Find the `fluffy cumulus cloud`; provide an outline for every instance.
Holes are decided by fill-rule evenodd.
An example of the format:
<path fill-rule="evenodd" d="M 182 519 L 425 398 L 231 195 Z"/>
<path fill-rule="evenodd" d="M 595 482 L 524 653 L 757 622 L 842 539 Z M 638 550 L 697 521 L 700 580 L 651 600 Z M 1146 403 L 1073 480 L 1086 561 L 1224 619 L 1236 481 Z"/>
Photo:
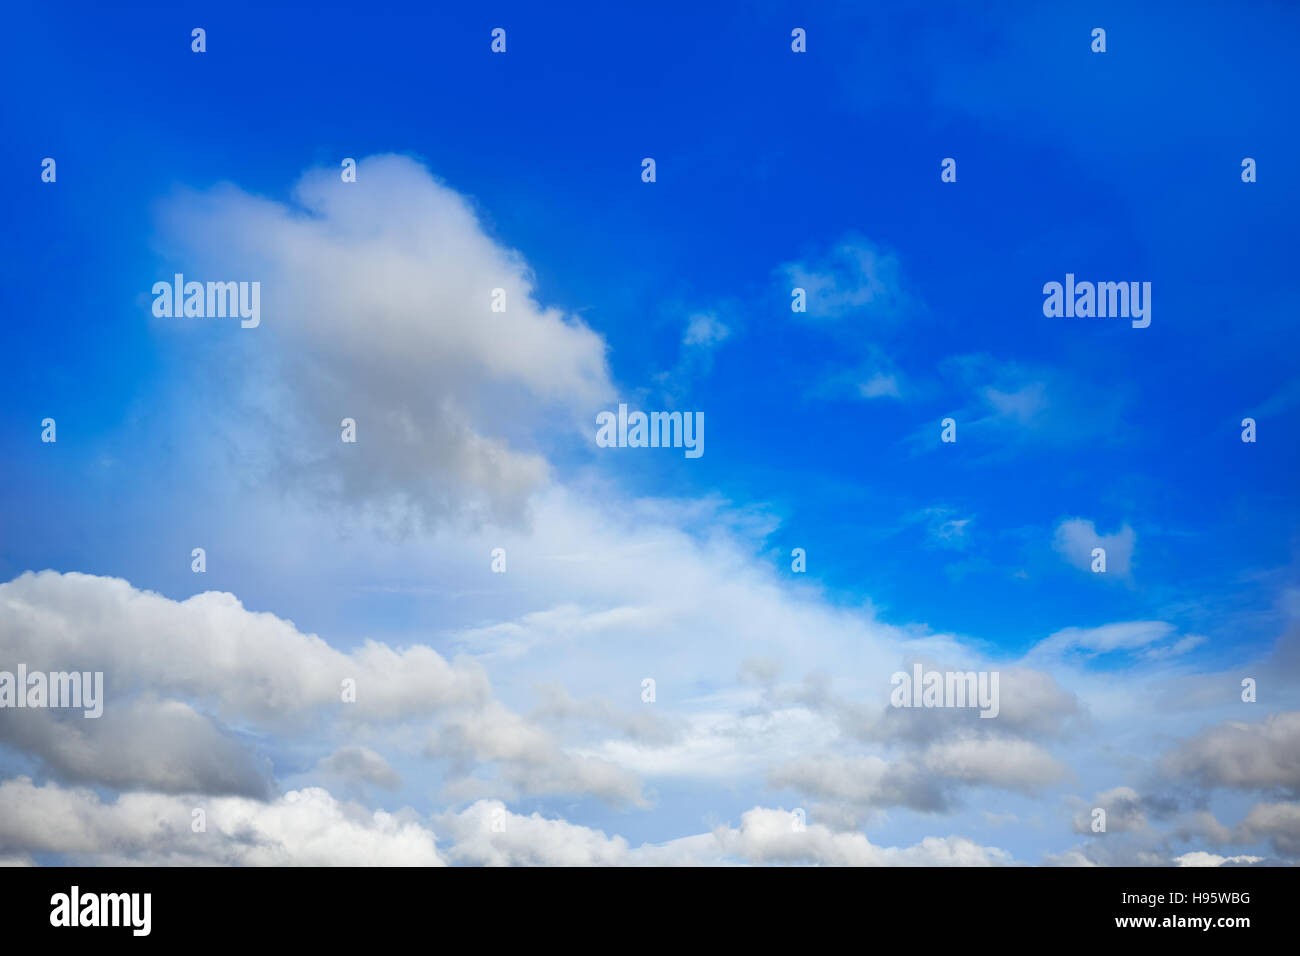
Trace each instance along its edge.
<path fill-rule="evenodd" d="M 860 833 L 837 832 L 818 824 L 804 825 L 794 812 L 755 808 L 744 813 L 740 828 L 722 827 L 714 835 L 727 852 L 752 863 L 817 864 L 859 866 L 982 866 L 1003 865 L 1012 862 L 1010 855 L 995 847 L 985 847 L 963 837 L 927 837 L 911 847 L 878 847 Z"/>
<path fill-rule="evenodd" d="M 441 866 L 433 832 L 412 818 L 342 803 L 322 789 L 293 790 L 269 802 L 233 797 L 194 799 L 149 793 L 125 794 L 110 802 L 101 799 L 93 790 L 34 784 L 30 778 L 20 777 L 0 782 L 0 854 L 19 858 L 52 853 L 85 865 L 153 865 L 360 866 L 364 865 Z"/>
<path fill-rule="evenodd" d="M 251 720 L 270 726 L 300 724 L 326 711 L 370 719 L 394 719 L 459 706 L 480 707 L 491 697 L 487 677 L 478 665 L 468 660 L 449 662 L 428 646 L 417 645 L 400 650 L 372 641 L 349 653 L 338 651 L 316 635 L 301 634 L 292 624 L 271 614 L 250 612 L 230 593 L 204 592 L 181 602 L 134 588 L 125 580 L 75 573 L 27 573 L 0 586 L 0 624 L 9 656 L 26 663 L 29 671 L 79 670 L 105 673 L 105 694 L 120 699 L 140 690 L 182 694 L 207 704 L 215 714 L 229 720 Z M 356 683 L 356 702 L 342 707 L 344 681 Z"/>
<path fill-rule="evenodd" d="M 37 758 L 43 768 L 61 779 L 125 789 L 144 788 L 166 793 L 202 792 L 217 795 L 269 796 L 273 789 L 268 765 L 259 759 L 228 729 L 179 700 L 160 700 L 148 694 L 106 708 L 100 718 L 87 719 L 77 710 L 70 715 L 53 709 L 27 710 L 9 715 L 0 724 L 0 743 Z"/>
<path fill-rule="evenodd" d="M 1232 825 L 1225 824 L 1211 811 L 1197 808 L 1219 791 L 1295 797 L 1295 769 L 1294 712 L 1281 712 L 1252 723 L 1232 721 L 1206 729 L 1192 737 L 1177 740 L 1148 765 L 1147 785 L 1157 789 L 1146 794 L 1124 784 L 1096 794 L 1090 800 L 1070 799 L 1078 809 L 1072 821 L 1072 829 L 1093 839 L 1062 854 L 1049 854 L 1048 862 L 1064 865 L 1127 865 L 1238 866 L 1300 861 L 1300 803 L 1290 800 L 1267 800 L 1254 805 Z M 1098 819 L 1104 820 L 1104 831 L 1093 830 Z M 1237 848 L 1239 852 L 1225 852 L 1224 848 Z"/>
<path fill-rule="evenodd" d="M 83 865 L 175 865 L 438 866 L 447 863 L 486 866 L 529 865 L 592 866 L 700 865 L 798 863 L 828 865 L 999 865 L 1012 862 L 1007 852 L 959 837 L 927 838 L 909 847 L 879 847 L 860 834 L 836 833 L 820 825 L 805 825 L 799 813 L 755 807 L 742 815 L 739 827 L 719 825 L 713 831 L 632 848 L 626 839 L 559 819 L 513 813 L 500 801 L 480 800 L 462 810 L 422 820 L 409 810 L 389 814 L 340 801 L 320 787 L 288 792 L 271 802 L 229 797 L 198 800 L 154 794 L 127 794 L 109 803 L 88 789 L 33 784 L 27 777 L 0 782 L 0 858 L 15 866 L 29 863 L 35 854 L 54 854 Z"/>
<path fill-rule="evenodd" d="M 452 859 L 457 863 L 486 866 L 525 865 L 626 865 L 629 861 L 629 846 L 622 837 L 608 837 L 602 832 L 560 820 L 545 819 L 539 813 L 528 816 L 511 813 L 501 801 L 480 800 L 459 813 L 449 813 L 439 818 L 439 828 L 447 833 L 453 844 Z"/>
<path fill-rule="evenodd" d="M 395 521 L 432 523 L 451 514 L 467 513 L 504 521 L 521 519 L 529 496 L 549 478 L 547 460 L 527 443 L 531 430 L 554 416 L 568 426 L 587 421 L 612 392 L 602 340 L 580 321 L 536 302 L 531 274 L 522 257 L 491 239 L 470 203 L 409 157 L 387 155 L 361 161 L 355 183 L 342 184 L 337 170 L 313 169 L 300 178 L 290 204 L 267 200 L 227 185 L 203 193 L 181 192 L 162 207 L 160 244 L 175 267 L 193 279 L 247 279 L 261 282 L 261 326 L 244 334 L 261 337 L 260 347 L 247 349 L 244 399 L 262 412 L 263 447 L 285 477 L 350 502 L 362 501 Z M 357 446 L 337 441 L 344 417 L 356 421 Z M 334 442 L 303 440 L 329 434 Z"/>
<path fill-rule="evenodd" d="M 839 866 L 910 866 L 923 865 L 978 866 L 1002 865 L 1013 862 L 1007 852 L 958 837 L 930 838 L 908 847 L 876 847 L 863 834 L 835 832 L 821 825 L 807 825 L 798 812 L 756 807 L 743 813 L 738 826 L 724 824 L 707 833 L 680 838 L 664 844 L 630 847 L 626 840 L 563 821 L 510 813 L 502 803 L 482 800 L 459 814 L 447 814 L 437 822 L 454 839 L 450 854 L 456 862 L 483 865 L 607 865 L 632 866 L 758 864 L 805 864 Z"/>
<path fill-rule="evenodd" d="M 466 658 L 451 663 L 425 644 L 398 649 L 371 640 L 348 654 L 270 614 L 249 612 L 231 595 L 209 591 L 181 603 L 136 589 L 120 579 L 49 572 L 24 575 L 0 586 L 0 627 L 7 657 L 26 662 L 30 671 L 78 670 L 104 673 L 105 730 L 85 730 L 95 719 L 54 720 L 49 709 L 10 711 L 0 740 L 37 758 L 50 771 L 65 778 L 127 789 L 268 795 L 268 787 L 250 748 L 183 703 L 154 700 L 157 694 L 188 695 L 224 721 L 303 735 L 310 724 L 332 723 L 353 728 L 364 722 L 429 721 L 435 739 L 453 741 L 454 755 L 438 748 L 434 754 L 496 764 L 516 792 L 589 792 L 611 802 L 644 801 L 634 776 L 597 758 L 569 754 L 546 733 L 495 701 L 482 667 Z M 395 782 L 370 753 L 345 749 L 328 756 L 322 770 L 389 784 Z M 157 742 L 157 748 L 140 749 L 140 740 Z M 98 750 L 89 745 L 102 737 L 106 743 Z M 135 728 L 142 737 L 119 736 Z"/>

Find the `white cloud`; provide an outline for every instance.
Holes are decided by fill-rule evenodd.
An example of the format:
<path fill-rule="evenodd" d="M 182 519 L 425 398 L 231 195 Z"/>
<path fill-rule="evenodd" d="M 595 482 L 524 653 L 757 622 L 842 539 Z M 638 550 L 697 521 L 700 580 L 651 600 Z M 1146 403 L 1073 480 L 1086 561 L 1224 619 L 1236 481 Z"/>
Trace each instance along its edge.
<path fill-rule="evenodd" d="M 1160 621 L 1135 621 L 1116 623 L 1093 628 L 1068 627 L 1053 633 L 1034 647 L 1030 655 L 1037 657 L 1062 654 L 1072 651 L 1079 651 L 1092 655 L 1109 653 L 1122 650 L 1130 651 L 1147 648 L 1152 644 L 1163 640 L 1174 632 L 1173 625 Z"/>
<path fill-rule="evenodd" d="M 1148 660 L 1161 660 L 1176 657 L 1186 653 L 1206 643 L 1208 639 L 1201 635 L 1187 635 L 1169 645 L 1161 647 L 1151 647 L 1145 648 L 1139 652 L 1139 656 Z"/>
<path fill-rule="evenodd" d="M 474 761 L 496 763 L 502 768 L 503 782 L 513 789 L 506 791 L 539 794 L 592 793 L 612 804 L 628 803 L 643 807 L 650 805 L 642 793 L 639 779 L 621 766 L 599 757 L 567 752 L 545 731 L 494 701 L 478 712 L 449 714 L 427 741 L 425 752 L 430 756 L 466 763 Z"/>
<path fill-rule="evenodd" d="M 392 719 L 458 706 L 479 707 L 490 698 L 489 684 L 481 666 L 466 658 L 450 663 L 428 646 L 415 645 L 401 650 L 370 641 L 350 653 L 339 652 L 316 635 L 302 634 L 291 623 L 268 613 L 249 612 L 233 594 L 209 591 L 178 602 L 149 591 L 139 591 L 122 579 L 45 571 L 26 574 L 0 585 L 0 625 L 5 652 L 34 670 L 104 671 L 107 709 L 142 687 L 159 694 L 181 694 L 208 703 L 213 711 L 231 720 L 246 719 L 270 725 L 301 724 L 324 713 L 343 718 Z M 343 705 L 341 690 L 345 678 L 357 682 L 357 702 Z"/>
<path fill-rule="evenodd" d="M 1034 425 L 1048 406 L 1045 382 L 1032 382 L 1012 391 L 1003 391 L 990 385 L 982 390 L 982 396 L 996 415 L 1012 420 L 1018 424 L 1026 426 Z"/>
<path fill-rule="evenodd" d="M 1090 868 L 1099 866 L 1099 864 L 1090 859 L 1081 847 L 1074 847 L 1058 854 L 1046 854 L 1044 858 L 1044 865 L 1049 866 Z"/>
<path fill-rule="evenodd" d="M 1259 857 L 1244 855 L 1225 857 L 1203 851 L 1192 851 L 1173 858 L 1173 863 L 1180 867 L 1220 867 L 1228 863 L 1251 864 L 1260 862 L 1263 858 Z"/>
<path fill-rule="evenodd" d="M 773 769 L 769 778 L 772 786 L 788 788 L 829 803 L 842 816 L 851 811 L 863 811 L 898 806 L 929 812 L 948 810 L 948 798 L 941 784 L 909 763 L 889 761 L 879 756 L 870 755 L 858 756 L 807 755 L 795 758 Z M 849 813 L 847 819 L 858 820 L 858 813 Z"/>
<path fill-rule="evenodd" d="M 232 186 L 174 196 L 162 209 L 163 247 L 177 269 L 192 278 L 257 280 L 261 283 L 262 326 L 238 331 L 244 352 L 244 398 L 263 415 L 255 448 L 300 489 L 306 487 L 371 507 L 399 526 L 466 513 L 507 521 L 522 520 L 528 497 L 549 479 L 547 461 L 527 447 L 534 431 L 556 421 L 568 432 L 589 426 L 594 410 L 612 395 L 603 340 L 578 320 L 536 303 L 530 271 L 520 256 L 489 239 L 470 204 L 410 158 L 388 155 L 361 160 L 355 183 L 341 184 L 337 169 L 316 169 L 303 174 L 294 191 L 294 206 L 254 197 Z M 338 440 L 343 417 L 356 419 L 358 434 L 355 446 Z M 493 289 L 504 289 L 506 311 L 491 312 Z"/>
<path fill-rule="evenodd" d="M 316 769 L 320 772 L 337 777 L 352 784 L 370 783 L 391 791 L 401 785 L 401 777 L 381 755 L 367 747 L 359 745 L 346 745 L 319 762 Z"/>
<path fill-rule="evenodd" d="M 559 819 L 510 812 L 501 801 L 481 800 L 459 812 L 447 811 L 426 825 L 410 810 L 387 814 L 340 801 L 318 787 L 292 791 L 268 803 L 240 798 L 187 798 L 147 793 L 123 795 L 108 803 L 88 789 L 36 786 L 26 777 L 0 782 L 0 860 L 9 865 L 28 865 L 32 853 L 54 853 L 82 865 L 391 866 L 490 865 L 630 866 L 806 863 L 855 866 L 998 865 L 1012 863 L 1009 853 L 960 837 L 928 837 L 910 847 L 877 847 L 859 833 L 834 832 L 814 823 L 796 831 L 796 814 L 756 807 L 744 813 L 739 828 L 721 824 L 712 831 L 631 849 L 626 839 Z M 193 831 L 194 809 L 204 810 L 204 832 Z"/>
<path fill-rule="evenodd" d="M 63 789 L 54 784 L 35 786 L 29 778 L 20 777 L 0 783 L 0 855 L 19 853 L 58 853 L 79 864 L 92 865 L 413 866 L 442 866 L 433 833 L 408 814 L 392 814 L 341 803 L 324 790 L 314 788 L 292 791 L 269 803 L 237 797 L 188 798 L 147 793 L 122 794 L 115 802 L 105 802 L 90 789 Z M 204 810 L 204 832 L 193 832 L 194 809 Z"/>
<path fill-rule="evenodd" d="M 263 798 L 270 793 L 270 762 L 259 761 L 228 729 L 179 700 L 160 700 L 149 693 L 107 707 L 98 719 L 84 719 L 79 712 L 69 715 L 50 709 L 27 709 L 7 712 L 0 724 L 0 742 L 38 758 L 43 767 L 66 781 L 100 784 L 121 789 L 147 789 L 170 793 L 198 792 Z"/>
<path fill-rule="evenodd" d="M 982 866 L 1007 865 L 1013 862 L 1011 855 L 998 848 L 982 846 L 964 837 L 926 837 L 920 843 L 905 848 L 875 846 L 861 833 L 837 832 L 819 824 L 808 824 L 802 829 L 796 829 L 797 816 L 789 811 L 755 808 L 744 812 L 740 828 L 719 827 L 714 834 L 726 852 L 754 863 L 815 864 L 849 866 Z"/>
<path fill-rule="evenodd" d="M 906 306 L 908 299 L 901 286 L 899 262 L 896 257 L 866 241 L 848 240 L 838 244 L 826 257 L 814 262 L 790 262 L 779 266 L 777 271 L 788 283 L 790 288 L 803 288 L 806 293 L 807 316 L 819 318 L 838 318 L 851 313 L 868 318 L 893 318 Z"/>
<path fill-rule="evenodd" d="M 991 453 L 1004 460 L 1007 452 L 1031 445 L 1038 448 L 1109 440 L 1126 401 L 1123 391 L 1082 378 L 1070 369 L 1001 359 L 987 353 L 969 353 L 945 357 L 938 364 L 940 375 L 969 396 L 962 407 L 951 410 L 965 436 L 979 438 Z M 933 445 L 932 437 L 927 430 L 925 445 Z"/>
<path fill-rule="evenodd" d="M 711 347 L 724 341 L 729 337 L 730 331 L 713 313 L 696 313 L 689 317 L 687 327 L 683 337 L 683 345 Z"/>
<path fill-rule="evenodd" d="M 1066 768 L 1041 747 L 1029 741 L 996 738 L 945 741 L 933 745 L 923 754 L 922 761 L 927 771 L 943 777 L 975 785 L 986 785 L 1029 791 L 1058 782 L 1066 776 Z"/>
<path fill-rule="evenodd" d="M 819 812 L 832 814 L 846 827 L 855 826 L 878 809 L 904 807 L 923 812 L 946 812 L 954 809 L 958 787 L 988 787 L 1030 793 L 1063 780 L 1068 769 L 1039 745 L 1029 741 L 996 737 L 964 736 L 932 743 L 923 750 L 888 759 L 878 755 L 804 755 L 779 764 L 770 773 L 769 782 L 773 787 L 788 788 L 825 803 Z"/>
<path fill-rule="evenodd" d="M 873 374 L 866 380 L 858 384 L 859 395 L 864 398 L 872 398 L 885 397 L 900 398 L 900 391 L 897 376 L 893 374 L 877 373 Z"/>
<path fill-rule="evenodd" d="M 1136 532 L 1125 523 L 1115 534 L 1101 535 L 1097 532 L 1093 521 L 1073 517 L 1059 523 L 1055 531 L 1053 546 L 1069 564 L 1086 571 L 1091 571 L 1093 560 L 1092 551 L 1099 547 L 1105 549 L 1106 573 L 1122 577 L 1127 576 L 1130 572 L 1132 556 L 1136 545 Z"/>
<path fill-rule="evenodd" d="M 629 860 L 628 842 L 621 837 L 607 837 L 603 832 L 557 819 L 547 819 L 536 813 L 526 816 L 509 812 L 501 801 L 481 800 L 459 813 L 447 813 L 438 818 L 437 825 L 451 840 L 450 858 L 454 863 L 483 866 L 550 865 L 569 866 L 599 866 L 626 865 Z"/>
<path fill-rule="evenodd" d="M 1253 807 L 1239 826 L 1239 836 L 1244 840 L 1268 839 L 1275 851 L 1281 856 L 1291 859 L 1300 859 L 1300 803 L 1262 803 Z"/>
<path fill-rule="evenodd" d="M 1292 794 L 1300 794 L 1300 710 L 1268 715 L 1258 723 L 1228 722 L 1183 741 L 1161 760 L 1161 769 L 1167 779 L 1190 780 L 1205 788 L 1222 787 L 1249 790 L 1277 789 Z"/>
<path fill-rule="evenodd" d="M 1220 823 L 1211 811 L 1201 810 L 1187 813 L 1180 817 L 1175 834 L 1178 838 L 1191 842 L 1208 842 L 1217 847 L 1234 841 L 1232 832 Z"/>
<path fill-rule="evenodd" d="M 1133 788 L 1125 786 L 1118 786 L 1095 795 L 1085 810 L 1074 816 L 1072 823 L 1074 831 L 1080 833 L 1091 833 L 1093 822 L 1092 809 L 1101 809 L 1105 811 L 1105 832 L 1110 833 L 1145 831 L 1149 828 L 1141 797 Z"/>
<path fill-rule="evenodd" d="M 105 672 L 105 714 L 122 710 L 125 724 L 141 724 L 132 695 L 143 687 L 151 694 L 185 694 L 227 719 L 298 734 L 371 721 L 435 718 L 460 761 L 496 763 L 512 787 L 524 792 L 589 792 L 611 802 L 644 802 L 638 781 L 629 773 L 600 759 L 568 753 L 551 736 L 495 701 L 481 665 L 464 657 L 450 663 L 429 646 L 415 645 L 399 650 L 373 640 L 346 654 L 271 614 L 247 612 L 233 595 L 208 591 L 180 603 L 133 587 L 121 579 L 49 572 L 27 573 L 0 586 L 0 633 L 6 658 L 27 662 L 29 670 L 89 670 Z M 113 746 L 97 759 L 83 754 L 75 741 L 87 732 L 47 733 L 49 711 L 13 711 L 5 720 L 38 727 L 5 731 L 9 743 L 29 748 L 54 769 L 66 769 L 70 777 L 118 786 L 240 790 L 236 780 L 219 788 L 222 760 L 233 754 L 185 704 L 167 703 L 174 729 L 149 732 L 149 738 L 177 744 L 113 759 Z M 212 753 L 185 756 L 196 764 L 184 773 L 176 749 L 187 750 L 185 740 L 210 746 Z M 343 681 L 355 681 L 356 702 L 343 702 Z M 118 717 L 105 717 L 109 727 L 117 727 Z"/>
<path fill-rule="evenodd" d="M 818 824 L 805 825 L 793 812 L 756 807 L 743 813 L 740 826 L 720 825 L 711 832 L 631 849 L 625 839 L 560 820 L 511 813 L 498 801 L 480 801 L 458 814 L 444 814 L 437 825 L 454 839 L 449 854 L 454 862 L 481 865 L 598 865 L 609 866 L 759 864 L 809 864 L 851 866 L 1005 865 L 1013 862 L 1009 854 L 999 848 L 982 846 L 963 837 L 927 837 L 911 847 L 877 847 L 860 833 L 834 832 Z"/>

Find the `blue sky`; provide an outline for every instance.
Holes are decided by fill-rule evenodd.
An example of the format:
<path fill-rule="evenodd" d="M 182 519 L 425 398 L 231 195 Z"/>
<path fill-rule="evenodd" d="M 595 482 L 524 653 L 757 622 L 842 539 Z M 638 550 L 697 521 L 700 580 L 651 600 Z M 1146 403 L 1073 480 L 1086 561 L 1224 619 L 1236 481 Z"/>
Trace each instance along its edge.
<path fill-rule="evenodd" d="M 1186 849 L 1285 857 L 1275 824 L 1245 824 L 1252 807 L 1290 807 L 1300 780 L 1216 787 L 1161 776 L 1158 794 L 1142 758 L 1234 720 L 1283 719 L 1295 706 L 1297 671 L 1285 671 L 1246 717 L 1232 687 L 1258 663 L 1286 659 L 1296 628 L 1298 337 L 1289 313 L 1293 294 L 1295 11 L 1283 5 L 1077 4 L 938 8 L 909 4 L 627 9 L 497 4 L 488 9 L 173 7 L 19 9 L 4 44 L 5 206 L 15 227 L 1 237 L 11 373 L 0 378 L 0 582 L 45 569 L 121 579 L 176 603 L 214 589 L 350 652 L 367 639 L 473 658 L 504 705 L 545 725 L 562 752 L 610 762 L 658 794 L 634 810 L 547 781 L 471 795 L 656 845 L 738 823 L 750 808 L 806 807 L 841 840 L 862 832 L 878 847 L 955 834 L 1032 864 L 1072 852 L 1071 801 L 1127 786 L 1142 793 L 1149 821 L 1110 862 L 1172 858 Z M 855 818 L 843 793 L 802 764 L 804 742 L 777 729 L 824 718 L 846 736 L 826 749 L 839 778 L 861 780 L 869 758 L 940 772 L 949 751 L 865 750 L 824 700 L 820 710 L 791 689 L 827 672 L 857 704 L 889 684 L 871 661 L 920 656 L 1038 668 L 1070 698 L 1085 729 L 1031 741 L 1065 771 L 1028 782 L 953 770 L 971 789 L 943 810 L 870 799 Z M 275 289 L 330 288 L 331 272 L 292 242 L 347 233 L 354 254 L 425 228 L 385 191 L 355 206 L 303 209 L 293 189 L 309 169 L 334 182 L 343 156 L 430 197 L 459 196 L 476 218 L 472 235 L 524 262 L 529 323 L 553 309 L 565 317 L 532 363 L 456 362 L 461 277 L 429 261 L 432 283 L 404 303 L 403 328 L 453 330 L 392 344 L 361 310 L 316 322 L 300 295 L 291 324 Z M 410 725 L 299 735 L 163 679 L 141 678 L 131 692 L 184 700 L 283 790 L 324 785 L 317 760 L 361 742 L 402 776 L 400 789 L 353 793 L 366 806 L 434 815 L 463 811 L 466 779 L 498 780 L 493 759 L 472 770 L 409 745 Z M 519 455 L 484 511 L 472 476 L 426 493 L 421 469 L 454 469 L 452 452 L 338 465 L 309 426 L 405 380 L 457 405 L 457 423 Z M 670 758 L 607 714 L 644 711 L 632 688 L 656 665 L 680 677 L 665 703 L 688 745 L 762 712 L 761 752 L 722 779 Z M 154 319 L 149 288 L 177 270 L 199 278 L 267 278 L 262 329 Z M 705 412 L 706 454 L 594 447 L 594 414 L 618 404 Z M 1070 272 L 1082 280 L 1151 282 L 1152 322 L 1044 317 L 1042 286 Z M 153 777 L 112 786 L 17 735 L 0 742 L 0 773 L 115 793 L 158 788 Z M 1156 699 L 1220 673 L 1228 690 L 1193 714 L 1109 700 L 1106 687 L 1140 687 Z M 715 573 L 752 615 L 723 636 L 726 603 L 669 593 Z M 1235 834 L 1212 846 L 1175 837 L 1175 816 L 1209 806 Z M 583 700 L 611 699 L 574 719 L 541 712 L 544 680 Z M 1105 576 L 1080 568 L 1069 543 L 1118 534 Z M 658 651 L 609 623 L 620 613 L 677 634 Z M 1042 642 L 1073 627 L 1092 640 L 1044 664 Z M 1120 650 L 1103 650 L 1105 627 L 1157 622 Z M 738 678 L 749 659 L 782 661 L 772 685 Z M 795 274 L 820 285 L 805 315 L 789 309 Z M 486 546 L 511 540 L 507 575 L 487 572 Z M 494 641 L 537 631 L 550 636 L 504 656 Z M 202 543 L 210 568 L 198 584 L 188 554 Z M 648 565 L 621 565 L 606 550 L 624 545 Z M 38 441 L 44 417 L 58 420 L 58 443 Z M 508 29 L 507 54 L 489 52 L 495 26 Z M 599 362 L 574 384 L 566 359 Z M 959 423 L 955 445 L 938 441 L 945 416 Z M 808 53 L 790 52 L 793 27 L 807 29 Z M 193 26 L 207 29 L 207 53 L 190 52 Z M 312 328 L 343 328 L 337 353 Z M 808 573 L 791 573 L 793 547 L 807 550 Z M 1242 418 L 1257 419 L 1258 442 L 1240 441 Z M 599 586 L 578 565 L 611 562 Z M 957 182 L 940 182 L 942 158 L 957 159 Z M 1106 53 L 1089 50 L 1092 28 L 1107 30 Z M 641 158 L 656 159 L 657 182 L 641 182 Z M 57 183 L 39 179 L 45 156 L 57 159 Z M 1258 182 L 1242 183 L 1242 158 L 1258 162 Z M 267 416 L 299 441 L 288 454 Z M 1020 823 L 990 828 L 986 814 L 1010 814 Z M 401 521 L 371 521 L 399 500 Z"/>

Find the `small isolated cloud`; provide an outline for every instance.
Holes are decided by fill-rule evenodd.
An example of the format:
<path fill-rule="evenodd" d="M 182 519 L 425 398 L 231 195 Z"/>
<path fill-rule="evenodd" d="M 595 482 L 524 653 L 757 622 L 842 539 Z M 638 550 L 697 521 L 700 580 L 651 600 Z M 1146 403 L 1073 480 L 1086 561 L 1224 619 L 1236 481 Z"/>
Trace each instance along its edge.
<path fill-rule="evenodd" d="M 921 523 L 925 525 L 927 536 L 927 543 L 931 546 L 957 550 L 963 549 L 969 544 L 970 538 L 969 525 L 973 522 L 973 517 L 960 517 L 958 512 L 948 507 L 933 506 L 908 515 L 902 520 L 907 524 Z"/>
<path fill-rule="evenodd" d="M 872 398 L 885 397 L 900 398 L 900 393 L 898 379 L 895 374 L 873 373 L 866 381 L 858 383 L 859 394 L 864 398 Z"/>
<path fill-rule="evenodd" d="M 1147 648 L 1139 652 L 1139 656 L 1145 659 L 1155 661 L 1176 657 L 1188 652 L 1205 643 L 1208 639 L 1201 635 L 1188 635 L 1171 644 L 1160 647 Z"/>
<path fill-rule="evenodd" d="M 1145 648 L 1168 637 L 1176 629 L 1169 623 L 1158 621 L 1134 621 L 1110 624 L 1092 628 L 1069 627 L 1055 632 L 1032 649 L 1030 654 L 1034 656 L 1059 655 L 1074 651 L 1090 656 L 1120 651 L 1133 651 Z"/>
<path fill-rule="evenodd" d="M 1094 559 L 1093 552 L 1097 547 L 1105 550 L 1105 573 L 1123 577 L 1129 574 L 1136 541 L 1136 532 L 1126 523 L 1115 534 L 1103 535 L 1098 533 L 1093 521 L 1079 518 L 1070 518 L 1059 523 L 1055 531 L 1053 546 L 1069 564 L 1086 571 L 1091 571 Z"/>
<path fill-rule="evenodd" d="M 899 262 L 895 256 L 864 240 L 852 239 L 841 242 L 826 257 L 810 262 L 789 262 L 778 267 L 776 272 L 788 282 L 790 289 L 801 288 L 805 290 L 807 315 L 814 318 L 836 319 L 853 313 L 870 318 L 894 318 L 906 304 L 907 298 L 901 287 Z"/>
<path fill-rule="evenodd" d="M 966 395 L 960 408 L 953 410 L 953 417 L 962 423 L 964 435 L 980 437 L 1005 452 L 1012 447 L 1054 445 L 1058 446 L 1113 441 L 1123 431 L 1119 426 L 1125 398 L 1120 390 L 1082 378 L 1076 370 L 1043 364 L 1003 360 L 986 353 L 969 353 L 946 357 L 937 364 L 940 376 Z"/>
<path fill-rule="evenodd" d="M 713 313 L 696 313 L 690 317 L 682 340 L 684 345 L 695 346 L 711 347 L 724 341 L 730 336 L 730 330 Z"/>
<path fill-rule="evenodd" d="M 816 383 L 808 392 L 811 397 L 828 400 L 859 399 L 863 400 L 886 399 L 902 400 L 915 394 L 916 388 L 888 352 L 877 343 L 854 339 L 852 349 L 862 354 L 852 364 L 837 370 L 827 369 L 818 374 Z"/>
<path fill-rule="evenodd" d="M 732 329 L 720 319 L 717 310 L 693 312 L 689 314 L 682 336 L 678 359 L 672 368 L 655 374 L 653 378 L 670 401 L 680 401 L 698 381 L 711 372 L 717 348 L 732 336 Z"/>
<path fill-rule="evenodd" d="M 998 415 L 1009 419 L 1023 425 L 1034 425 L 1048 406 L 1045 382 L 1033 382 L 1013 391 L 1005 391 L 992 387 L 987 387 L 982 390 L 982 396 L 990 408 Z"/>

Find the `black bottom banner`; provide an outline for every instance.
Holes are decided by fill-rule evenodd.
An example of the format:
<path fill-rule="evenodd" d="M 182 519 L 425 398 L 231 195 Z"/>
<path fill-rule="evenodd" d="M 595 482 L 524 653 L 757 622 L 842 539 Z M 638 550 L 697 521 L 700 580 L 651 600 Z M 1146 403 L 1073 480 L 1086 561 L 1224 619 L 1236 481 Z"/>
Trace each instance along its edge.
<path fill-rule="evenodd" d="M 415 934 L 437 926 L 481 933 L 484 942 L 555 937 L 602 946 L 619 937 L 630 941 L 668 932 L 673 943 L 752 940 L 771 945 L 786 931 L 807 946 L 810 933 L 846 932 L 861 940 L 920 944 L 953 935 L 998 942 L 1108 938 L 1183 946 L 1198 939 L 1210 945 L 1230 946 L 1263 931 L 1276 939 L 1292 921 L 1296 874 L 1291 868 L 1178 869 L 813 869 L 529 870 L 14 868 L 0 870 L 0 911 L 7 941 L 77 935 L 77 942 L 163 943 L 263 941 L 338 944 L 353 940 L 370 945 L 395 931 Z"/>

